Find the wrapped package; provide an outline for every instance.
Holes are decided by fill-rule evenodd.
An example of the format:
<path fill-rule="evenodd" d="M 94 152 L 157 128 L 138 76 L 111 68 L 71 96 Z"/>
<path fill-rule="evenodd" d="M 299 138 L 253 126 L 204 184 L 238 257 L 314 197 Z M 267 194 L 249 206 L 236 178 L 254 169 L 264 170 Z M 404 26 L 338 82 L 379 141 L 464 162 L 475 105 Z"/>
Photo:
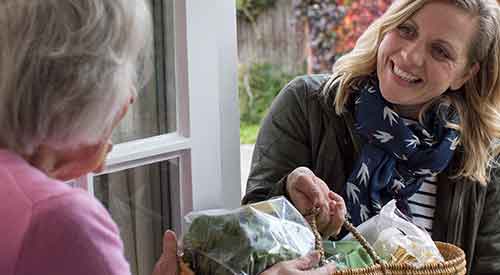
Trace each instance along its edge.
<path fill-rule="evenodd" d="M 431 237 L 426 230 L 419 227 L 413 223 L 403 214 L 396 208 L 396 201 L 392 200 L 383 207 L 378 215 L 374 216 L 357 227 L 359 231 L 367 241 L 371 244 L 378 255 L 389 263 L 407 263 L 419 267 L 425 264 L 440 262 L 445 261 Z M 352 235 L 350 234 L 343 239 L 346 240 L 352 239 Z"/>
<path fill-rule="evenodd" d="M 354 240 L 349 240 L 331 241 L 327 240 L 323 241 L 323 245 L 325 253 L 326 260 L 328 263 L 333 262 L 336 264 L 336 270 L 339 271 L 347 269 L 360 268 L 365 268 L 374 265 L 373 261 L 366 250 L 362 246 L 358 241 Z"/>
<path fill-rule="evenodd" d="M 191 213 L 185 217 L 189 227 L 188 231 L 183 238 L 184 252 L 183 260 L 190 265 L 191 269 L 197 274 L 238 275 L 245 275 L 258 274 L 274 264 L 279 262 L 293 259 L 305 255 L 314 250 L 315 238 L 313 233 L 307 222 L 299 212 L 283 197 L 278 197 L 270 200 L 244 206 L 234 210 L 210 210 Z"/>

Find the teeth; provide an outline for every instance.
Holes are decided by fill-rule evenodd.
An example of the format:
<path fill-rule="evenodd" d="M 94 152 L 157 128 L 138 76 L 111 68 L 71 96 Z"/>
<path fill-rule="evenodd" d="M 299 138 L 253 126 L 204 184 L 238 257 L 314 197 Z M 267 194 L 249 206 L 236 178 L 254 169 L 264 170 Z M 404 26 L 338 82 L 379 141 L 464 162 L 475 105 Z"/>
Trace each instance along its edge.
<path fill-rule="evenodd" d="M 414 82 L 418 80 L 419 78 L 412 75 L 406 72 L 405 72 L 398 67 L 394 64 L 394 68 L 393 70 L 395 74 L 404 80 L 408 81 L 409 82 Z"/>

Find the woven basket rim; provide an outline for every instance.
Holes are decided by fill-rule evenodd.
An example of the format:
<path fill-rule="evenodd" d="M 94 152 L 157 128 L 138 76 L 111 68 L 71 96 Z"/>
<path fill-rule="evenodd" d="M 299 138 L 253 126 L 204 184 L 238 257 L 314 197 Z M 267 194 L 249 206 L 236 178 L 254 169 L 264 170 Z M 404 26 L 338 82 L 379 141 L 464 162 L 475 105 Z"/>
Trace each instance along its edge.
<path fill-rule="evenodd" d="M 362 268 L 354 268 L 346 269 L 334 272 L 333 274 L 348 274 L 352 275 L 361 274 L 373 274 L 369 272 L 378 272 L 378 274 L 383 274 L 384 269 L 390 274 L 395 271 L 401 272 L 402 271 L 412 271 L 431 275 L 434 274 L 465 274 L 466 268 L 465 252 L 459 247 L 452 244 L 438 241 L 435 241 L 436 245 L 440 251 L 447 250 L 452 252 L 450 257 L 443 262 L 426 264 L 418 267 L 408 263 L 394 264 L 396 263 L 384 263 L 383 266 L 381 264 L 375 263 L 371 266 Z"/>

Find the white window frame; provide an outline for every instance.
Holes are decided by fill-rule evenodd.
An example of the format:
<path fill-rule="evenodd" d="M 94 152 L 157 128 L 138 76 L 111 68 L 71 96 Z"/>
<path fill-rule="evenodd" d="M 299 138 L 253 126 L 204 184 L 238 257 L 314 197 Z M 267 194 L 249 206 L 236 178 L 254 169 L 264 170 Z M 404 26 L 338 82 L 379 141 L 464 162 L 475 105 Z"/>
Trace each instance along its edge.
<path fill-rule="evenodd" d="M 180 172 L 179 184 L 172 184 L 172 194 L 180 194 L 172 198 L 173 230 L 183 233 L 185 229 L 182 217 L 191 211 L 214 208 L 232 208 L 239 205 L 241 197 L 239 144 L 239 115 L 237 85 L 237 61 L 236 16 L 235 1 L 178 0 L 174 0 L 175 55 L 177 128 L 176 132 L 128 142 L 115 145 L 112 152 L 108 155 L 106 169 L 101 174 L 90 174 L 77 180 L 77 185 L 86 189 L 93 194 L 93 177 L 177 158 L 179 162 Z"/>

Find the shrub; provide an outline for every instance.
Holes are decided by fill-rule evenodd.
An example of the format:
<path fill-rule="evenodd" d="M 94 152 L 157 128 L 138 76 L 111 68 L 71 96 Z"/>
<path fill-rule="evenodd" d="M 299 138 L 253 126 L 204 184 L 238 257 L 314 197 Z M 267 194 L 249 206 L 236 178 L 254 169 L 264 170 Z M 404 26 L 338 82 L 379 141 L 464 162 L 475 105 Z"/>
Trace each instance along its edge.
<path fill-rule="evenodd" d="M 246 144 L 254 144 L 261 120 L 266 114 L 274 98 L 285 85 L 296 76 L 285 72 L 278 66 L 267 63 L 254 63 L 247 65 L 240 65 L 239 72 L 239 82 L 238 86 L 240 102 L 240 142 Z"/>
<path fill-rule="evenodd" d="M 250 124 L 258 124 L 265 115 L 269 106 L 274 98 L 287 83 L 294 78 L 294 75 L 289 74 L 280 69 L 279 67 L 268 63 L 255 63 L 248 65 L 240 65 L 239 74 L 239 83 L 238 87 L 240 100 L 240 117 L 242 122 Z"/>

